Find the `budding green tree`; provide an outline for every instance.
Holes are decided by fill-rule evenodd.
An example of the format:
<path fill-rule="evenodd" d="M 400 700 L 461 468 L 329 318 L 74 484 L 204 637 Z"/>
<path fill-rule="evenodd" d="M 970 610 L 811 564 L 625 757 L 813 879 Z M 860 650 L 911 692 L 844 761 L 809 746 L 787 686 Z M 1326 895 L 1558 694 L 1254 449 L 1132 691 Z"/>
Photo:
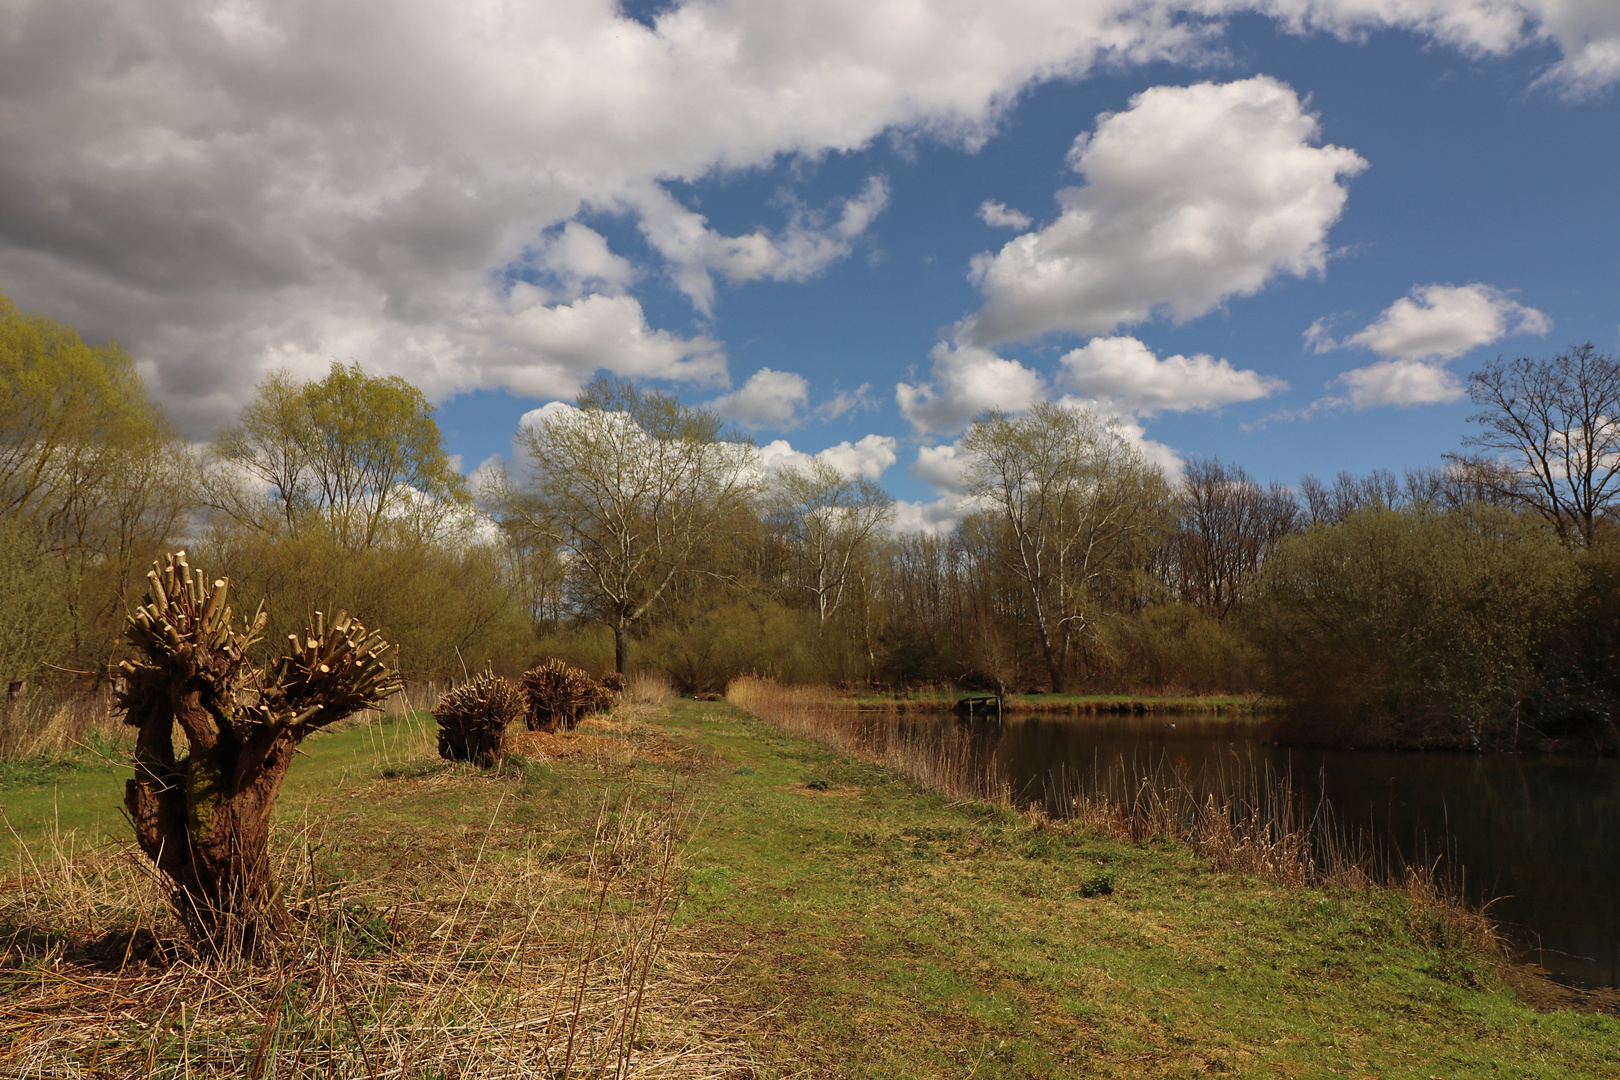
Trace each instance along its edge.
<path fill-rule="evenodd" d="M 368 376 L 358 367 L 333 364 L 326 379 L 301 381 L 281 371 L 260 382 L 255 400 L 216 438 L 208 488 L 211 505 L 247 530 L 291 536 L 314 529 L 325 530 L 344 551 L 364 551 L 393 536 L 420 540 L 459 523 L 470 506 L 463 481 L 451 465 L 430 405 L 420 390 L 398 377 Z"/>

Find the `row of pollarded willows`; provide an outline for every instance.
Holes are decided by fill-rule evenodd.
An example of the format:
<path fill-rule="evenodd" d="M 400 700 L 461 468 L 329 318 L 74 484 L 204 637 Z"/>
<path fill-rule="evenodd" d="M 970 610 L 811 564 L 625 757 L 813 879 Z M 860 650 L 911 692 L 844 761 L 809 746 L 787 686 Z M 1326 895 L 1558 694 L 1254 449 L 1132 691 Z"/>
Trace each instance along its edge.
<path fill-rule="evenodd" d="M 271 812 L 300 740 L 348 715 L 376 708 L 401 686 L 382 639 L 348 616 L 318 614 L 277 660 L 261 666 L 251 658 L 265 611 L 234 623 L 226 583 L 193 569 L 181 551 L 153 569 L 147 596 L 125 625 L 133 656 L 123 664 L 119 701 L 126 722 L 138 729 L 135 770 L 125 796 L 137 843 L 43 852 L 0 897 L 0 990 L 8 1016 L 0 1035 L 4 1075 L 169 1077 L 694 1076 L 735 1075 L 734 1054 L 699 1038 L 688 1013 L 698 973 L 667 962 L 664 949 L 680 881 L 675 863 L 685 819 L 674 795 L 656 810 L 605 793 L 575 869 L 499 827 L 499 801 L 473 861 L 415 842 L 411 868 L 390 867 L 379 906 L 355 890 L 356 882 L 315 880 L 320 823 L 279 841 L 271 835 Z M 502 693 L 491 677 L 461 693 L 515 720 L 527 704 L 512 684 Z M 485 845 L 505 848 L 504 858 L 483 860 Z"/>
<path fill-rule="evenodd" d="M 469 761 L 482 767 L 491 767 L 504 755 L 506 729 L 521 718 L 530 731 L 550 732 L 573 729 L 586 713 L 609 710 L 623 690 L 623 681 L 616 673 L 598 681 L 584 671 L 555 658 L 523 674 L 519 686 L 486 670 L 452 688 L 432 711 L 439 726 L 439 755 L 449 761 Z"/>

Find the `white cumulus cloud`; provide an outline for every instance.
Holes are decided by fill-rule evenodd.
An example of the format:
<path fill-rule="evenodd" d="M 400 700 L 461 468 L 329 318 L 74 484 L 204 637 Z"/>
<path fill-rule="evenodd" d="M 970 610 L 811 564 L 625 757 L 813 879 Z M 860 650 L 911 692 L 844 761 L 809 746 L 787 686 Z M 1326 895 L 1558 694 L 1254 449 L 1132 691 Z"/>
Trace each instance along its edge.
<path fill-rule="evenodd" d="M 591 294 L 566 304 L 551 304 L 543 289 L 521 283 L 513 288 L 503 314 L 481 318 L 477 337 L 484 350 L 479 362 L 517 393 L 534 397 L 569 396 L 600 366 L 623 376 L 674 379 L 709 385 L 726 382 L 727 361 L 719 343 L 703 335 L 687 339 L 649 327 L 640 304 L 634 297 Z"/>
<path fill-rule="evenodd" d="M 1162 410 L 1177 411 L 1212 409 L 1228 404 L 1264 398 L 1287 387 L 1283 381 L 1254 371 L 1236 369 L 1224 358 L 1218 360 L 1206 354 L 1157 357 L 1147 345 L 1133 337 L 1098 337 L 1063 356 L 1060 383 L 1064 388 L 1106 404 L 1116 411 L 1132 414 L 1148 414 Z"/>
<path fill-rule="evenodd" d="M 1014 360 L 1006 359 L 981 346 L 942 341 L 931 350 L 933 381 L 921 384 L 899 383 L 896 387 L 896 400 L 901 413 L 919 433 L 962 430 L 973 417 L 989 408 L 1018 413 L 1045 396 L 1045 384 L 1038 374 Z"/>
<path fill-rule="evenodd" d="M 1467 392 L 1458 379 L 1442 365 L 1414 359 L 1385 360 L 1341 374 L 1336 381 L 1344 386 L 1347 392 L 1345 396 L 1325 403 L 1360 409 L 1379 406 L 1407 406 L 1448 403 L 1459 399 Z"/>
<path fill-rule="evenodd" d="M 836 218 L 800 210 L 778 235 L 762 229 L 738 236 L 727 236 L 709 229 L 706 217 L 684 207 L 659 186 L 646 185 L 627 200 L 640 216 L 641 228 L 649 243 L 669 262 L 674 281 L 705 314 L 712 309 L 715 290 L 711 271 L 717 271 L 734 284 L 756 280 L 803 281 L 815 276 L 833 262 L 850 254 L 852 240 L 864 232 L 886 205 L 890 194 L 886 178 L 870 177 L 859 194 L 843 201 Z"/>
<path fill-rule="evenodd" d="M 960 454 L 958 445 L 954 443 L 919 447 L 916 460 L 911 467 L 912 474 L 929 483 L 939 492 L 959 495 L 966 492 L 968 485 L 966 474 L 967 462 Z"/>
<path fill-rule="evenodd" d="M 979 147 L 1029 85 L 1113 66 L 1206 59 L 1221 50 L 1222 18 L 1256 12 L 1294 29 L 1347 35 L 1398 27 L 1471 53 L 1500 54 L 1542 42 L 1560 50 L 1547 83 L 1574 94 L 1611 85 L 1620 74 L 1620 14 L 1612 0 L 1005 0 L 995 5 L 907 0 L 675 0 L 643 24 L 612 0 L 457 3 L 445 0 L 0 0 L 0 286 L 23 307 L 72 322 L 94 340 L 117 333 L 188 431 L 207 431 L 239 406 L 262 371 L 282 364 L 315 375 L 335 356 L 414 380 L 435 397 L 474 387 L 532 388 L 576 383 L 588 358 L 545 349 L 581 301 L 622 298 L 641 272 L 668 271 L 702 307 L 713 280 L 798 280 L 846 254 L 887 198 L 879 180 L 834 205 L 722 234 L 647 194 L 666 185 L 863 148 L 888 131 Z M 1182 313 L 1249 286 L 1255 274 L 1315 265 L 1300 237 L 1225 239 L 1204 226 L 1189 229 L 1252 256 L 1250 276 L 1199 275 L 1183 265 L 1167 294 L 1137 285 L 1113 297 L 1085 288 L 1087 322 L 1163 303 Z M 638 312 L 619 306 L 621 342 L 654 368 L 710 380 L 725 360 L 716 343 L 648 326 Z M 647 230 L 653 265 L 631 268 L 587 233 L 566 228 L 584 212 L 629 210 Z M 530 263 L 556 312 L 534 345 L 512 328 L 507 282 Z M 1280 152 L 1260 185 L 1298 181 L 1294 158 Z M 1310 203 L 1319 219 L 1335 199 L 1330 178 Z M 1091 152 L 1082 162 L 1092 189 L 1108 156 Z M 1119 194 L 1109 203 L 1151 219 L 1150 210 Z M 1269 115 L 1296 129 L 1287 99 Z M 1322 151 L 1295 140 L 1299 158 L 1319 161 Z M 1223 194 L 1211 208 L 1247 205 Z M 1013 320 L 1043 326 L 1052 315 Z"/>
<path fill-rule="evenodd" d="M 987 224 L 993 227 L 1020 229 L 1028 228 L 1033 221 L 1028 215 L 1010 208 L 998 201 L 986 200 L 979 209 L 979 217 Z"/>
<path fill-rule="evenodd" d="M 1415 287 L 1409 295 L 1396 301 L 1370 325 L 1340 342 L 1330 336 L 1327 320 L 1319 320 L 1306 331 L 1306 341 L 1318 352 L 1336 348 L 1363 347 L 1387 358 L 1405 360 L 1448 360 L 1512 334 L 1547 334 L 1553 323 L 1542 311 L 1520 304 L 1498 289 L 1478 283 L 1464 286 L 1428 285 Z"/>
<path fill-rule="evenodd" d="M 769 426 L 784 429 L 796 426 L 798 409 L 809 401 L 809 381 L 798 373 L 778 371 L 765 367 L 754 373 L 742 387 L 709 403 L 710 407 L 723 418 L 734 420 L 752 429 Z"/>
<path fill-rule="evenodd" d="M 1162 309 L 1180 321 L 1204 314 L 1232 295 L 1252 295 L 1277 273 L 1304 275 L 1325 268 L 1327 229 L 1339 218 L 1348 193 L 1341 181 L 1365 169 L 1366 162 L 1351 149 L 1315 145 L 1320 131 L 1292 88 L 1267 76 L 1228 83 L 1154 87 L 1134 97 L 1126 111 L 1100 116 L 1094 132 L 1077 138 L 1069 159 L 1086 184 L 1059 191 L 1060 217 L 1046 228 L 1016 237 L 995 254 L 976 257 L 973 274 L 987 300 L 967 332 L 979 344 L 1028 339 L 1057 330 L 1098 335 L 1149 319 Z"/>
<path fill-rule="evenodd" d="M 785 469 L 805 470 L 813 459 L 821 460 L 846 478 L 877 480 L 897 461 L 897 440 L 893 437 L 870 434 L 855 442 L 845 441 L 813 454 L 794 449 L 787 440 L 775 440 L 756 449 L 756 457 L 766 474 L 779 472 Z"/>

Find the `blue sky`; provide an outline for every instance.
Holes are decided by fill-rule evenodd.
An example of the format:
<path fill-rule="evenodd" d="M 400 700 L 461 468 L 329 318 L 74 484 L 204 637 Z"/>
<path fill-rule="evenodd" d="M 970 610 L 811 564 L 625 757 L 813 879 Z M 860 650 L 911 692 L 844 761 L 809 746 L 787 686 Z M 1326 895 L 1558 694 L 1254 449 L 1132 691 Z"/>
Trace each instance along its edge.
<path fill-rule="evenodd" d="M 1113 414 L 1156 461 L 1215 453 L 1266 479 L 1433 464 L 1467 433 L 1466 372 L 1499 354 L 1549 355 L 1572 343 L 1620 344 L 1620 10 L 1606 0 L 1251 0 L 1022 0 L 1004 5 L 721 1 L 621 11 L 603 2 L 449 5 L 426 0 L 370 0 L 333 11 L 314 3 L 82 4 L 73 18 L 99 20 L 99 34 L 57 34 L 51 5 L 10 0 L 0 130 L 0 291 L 97 336 L 117 333 L 188 432 L 205 439 L 274 367 L 315 375 L 335 358 L 413 379 L 441 404 L 440 423 L 466 469 L 505 453 L 522 415 L 607 369 L 717 407 L 779 456 L 827 451 L 908 501 L 913 528 L 950 521 L 950 446 L 974 411 L 1053 397 Z"/>

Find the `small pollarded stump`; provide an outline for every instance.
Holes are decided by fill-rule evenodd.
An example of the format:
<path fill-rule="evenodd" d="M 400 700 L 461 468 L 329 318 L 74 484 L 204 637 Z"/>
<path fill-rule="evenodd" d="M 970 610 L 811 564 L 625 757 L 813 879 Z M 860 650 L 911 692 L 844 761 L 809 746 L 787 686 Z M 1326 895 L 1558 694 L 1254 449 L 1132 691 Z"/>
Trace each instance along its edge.
<path fill-rule="evenodd" d="M 623 677 L 616 672 L 611 672 L 597 682 L 595 699 L 592 708 L 595 713 L 609 713 L 623 696 L 625 685 Z"/>
<path fill-rule="evenodd" d="M 586 712 L 596 709 L 603 692 L 601 687 L 589 674 L 553 657 L 544 664 L 525 673 L 522 678 L 522 686 L 527 698 L 527 728 L 532 731 L 554 732 L 573 728 Z"/>
<path fill-rule="evenodd" d="M 442 697 L 432 712 L 439 726 L 438 745 L 440 757 L 452 761 L 469 761 L 481 767 L 493 767 L 503 754 L 506 728 L 525 714 L 524 694 L 513 683 L 490 672 L 485 672 L 457 686 Z"/>
<path fill-rule="evenodd" d="M 122 686 L 116 697 L 127 724 L 138 729 L 134 777 L 126 784 L 125 803 L 140 847 L 172 885 L 174 906 L 200 946 L 217 953 L 255 958 L 285 929 L 289 918 L 271 873 L 268 846 L 272 809 L 299 742 L 314 732 L 355 713 L 374 708 L 401 687 L 400 675 L 384 661 L 385 642 L 341 610 L 329 623 L 319 611 L 303 635 L 290 635 L 289 649 L 266 670 L 247 659 L 267 619 L 262 607 L 239 627 L 233 626 L 226 579 L 212 580 L 189 566 L 182 550 L 153 568 L 146 600 L 128 616 L 124 633 L 136 653 L 119 666 Z M 185 754 L 176 757 L 175 727 L 183 734 Z"/>

